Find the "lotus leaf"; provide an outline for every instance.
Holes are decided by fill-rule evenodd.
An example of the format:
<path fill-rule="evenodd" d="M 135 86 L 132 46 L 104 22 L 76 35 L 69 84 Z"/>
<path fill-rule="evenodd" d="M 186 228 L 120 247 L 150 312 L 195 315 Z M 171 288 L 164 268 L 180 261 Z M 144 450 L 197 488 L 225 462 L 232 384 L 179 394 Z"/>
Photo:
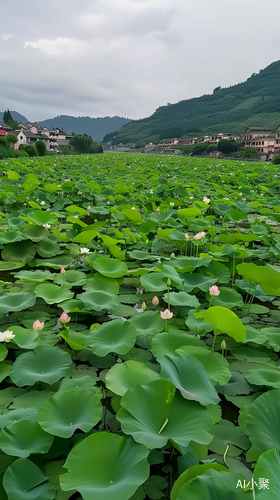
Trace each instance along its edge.
<path fill-rule="evenodd" d="M 64 467 L 70 471 L 60 477 L 60 483 L 62 490 L 66 491 L 71 490 L 78 490 L 82 495 L 85 500 L 91 500 L 98 497 L 99 500 L 129 500 L 141 484 L 143 484 L 149 476 L 149 466 L 147 461 L 148 449 L 145 447 L 134 442 L 132 438 L 128 439 L 111 433 L 104 432 L 100 432 L 86 437 L 83 441 L 75 446 L 68 456 Z"/>

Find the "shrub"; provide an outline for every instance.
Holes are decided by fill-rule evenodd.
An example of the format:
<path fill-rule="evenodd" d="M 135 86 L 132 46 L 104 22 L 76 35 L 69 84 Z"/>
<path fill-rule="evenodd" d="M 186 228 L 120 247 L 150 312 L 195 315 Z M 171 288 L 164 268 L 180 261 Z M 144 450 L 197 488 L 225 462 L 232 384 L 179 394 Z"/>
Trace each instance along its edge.
<path fill-rule="evenodd" d="M 278 165 L 280 165 L 280 156 L 276 156 L 273 160 L 273 164 Z"/>
<path fill-rule="evenodd" d="M 46 145 L 43 141 L 39 140 L 37 141 L 36 142 L 35 146 L 40 157 L 41 156 L 45 156 L 46 154 Z"/>
<path fill-rule="evenodd" d="M 28 146 L 24 146 L 21 150 L 22 150 L 28 153 L 29 157 L 31 157 L 38 156 L 38 152 L 35 146 L 29 145 Z"/>

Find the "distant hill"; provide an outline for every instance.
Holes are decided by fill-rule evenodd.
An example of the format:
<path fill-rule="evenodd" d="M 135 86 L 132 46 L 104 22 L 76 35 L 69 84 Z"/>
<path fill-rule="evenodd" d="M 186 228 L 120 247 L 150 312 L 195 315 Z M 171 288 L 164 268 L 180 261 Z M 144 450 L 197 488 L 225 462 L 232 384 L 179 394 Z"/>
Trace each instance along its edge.
<path fill-rule="evenodd" d="M 101 141 L 106 134 L 119 129 L 130 121 L 129 119 L 116 116 L 112 117 L 95 118 L 91 118 L 87 116 L 83 117 L 76 117 L 64 115 L 61 115 L 54 118 L 37 122 L 42 126 L 46 126 L 50 128 L 54 128 L 57 127 L 64 130 L 66 133 L 71 134 L 72 132 L 90 135 L 94 141 Z"/>
<path fill-rule="evenodd" d="M 104 136 L 104 142 L 111 141 L 115 144 L 142 141 L 147 142 L 151 141 L 156 142 L 161 139 L 224 132 L 225 133 L 240 134 L 247 126 L 260 126 L 270 129 L 276 128 L 280 123 L 280 92 L 279 88 L 280 76 L 280 60 L 273 63 L 266 68 L 248 78 L 247 81 L 227 88 L 215 88 L 213 94 L 181 101 L 175 104 L 164 106 L 157 109 L 154 114 L 147 118 L 133 121 L 125 125 L 119 130 Z"/>
<path fill-rule="evenodd" d="M 28 119 L 24 116 L 15 111 L 11 111 L 10 109 L 10 112 L 14 120 L 18 122 L 27 123 L 28 121 Z M 0 112 L 0 120 L 4 119 L 3 118 L 4 112 L 5 111 Z"/>

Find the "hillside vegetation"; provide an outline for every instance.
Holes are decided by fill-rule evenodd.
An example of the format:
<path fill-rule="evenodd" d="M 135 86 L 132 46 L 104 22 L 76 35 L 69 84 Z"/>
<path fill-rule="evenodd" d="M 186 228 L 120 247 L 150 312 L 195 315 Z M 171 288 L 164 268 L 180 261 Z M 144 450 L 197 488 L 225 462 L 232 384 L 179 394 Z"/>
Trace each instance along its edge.
<path fill-rule="evenodd" d="M 57 127 L 64 130 L 70 135 L 73 131 L 76 134 L 88 134 L 95 141 L 101 141 L 105 135 L 115 130 L 117 130 L 130 121 L 128 118 L 118 117 L 119 116 L 111 117 L 107 116 L 107 117 L 92 118 L 88 116 L 82 117 L 78 117 L 63 115 L 54 118 L 37 122 L 42 126 L 46 126 L 50 128 L 55 128 Z"/>
<path fill-rule="evenodd" d="M 273 63 L 266 68 L 248 78 L 247 81 L 227 88 L 216 88 L 212 95 L 205 95 L 158 108 L 154 114 L 147 118 L 130 122 L 117 131 L 105 136 L 103 141 L 111 141 L 116 144 L 134 142 L 143 140 L 156 142 L 162 139 L 173 137 L 179 137 L 212 133 L 227 132 L 234 134 L 239 134 L 248 126 L 262 126 L 269 129 L 275 129 L 280 123 L 280 95 L 279 91 L 280 69 L 280 60 Z"/>

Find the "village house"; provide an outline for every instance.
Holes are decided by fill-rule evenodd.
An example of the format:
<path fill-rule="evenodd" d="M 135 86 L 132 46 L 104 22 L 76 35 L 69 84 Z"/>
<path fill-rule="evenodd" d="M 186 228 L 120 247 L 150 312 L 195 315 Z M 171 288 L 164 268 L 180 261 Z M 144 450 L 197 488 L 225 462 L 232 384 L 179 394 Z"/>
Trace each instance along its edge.
<path fill-rule="evenodd" d="M 7 133 L 11 130 L 12 130 L 10 126 L 8 126 L 5 122 L 1 121 L 0 122 L 0 137 L 5 137 Z"/>
<path fill-rule="evenodd" d="M 46 145 L 47 151 L 52 151 L 57 152 L 58 148 L 58 134 L 56 129 L 50 129 L 47 127 L 42 127 L 38 124 L 29 122 L 27 124 L 19 123 L 19 129 L 10 132 L 17 136 L 17 143 L 13 146 L 17 151 L 20 147 L 30 145 L 34 145 L 38 140 L 42 140 Z"/>

